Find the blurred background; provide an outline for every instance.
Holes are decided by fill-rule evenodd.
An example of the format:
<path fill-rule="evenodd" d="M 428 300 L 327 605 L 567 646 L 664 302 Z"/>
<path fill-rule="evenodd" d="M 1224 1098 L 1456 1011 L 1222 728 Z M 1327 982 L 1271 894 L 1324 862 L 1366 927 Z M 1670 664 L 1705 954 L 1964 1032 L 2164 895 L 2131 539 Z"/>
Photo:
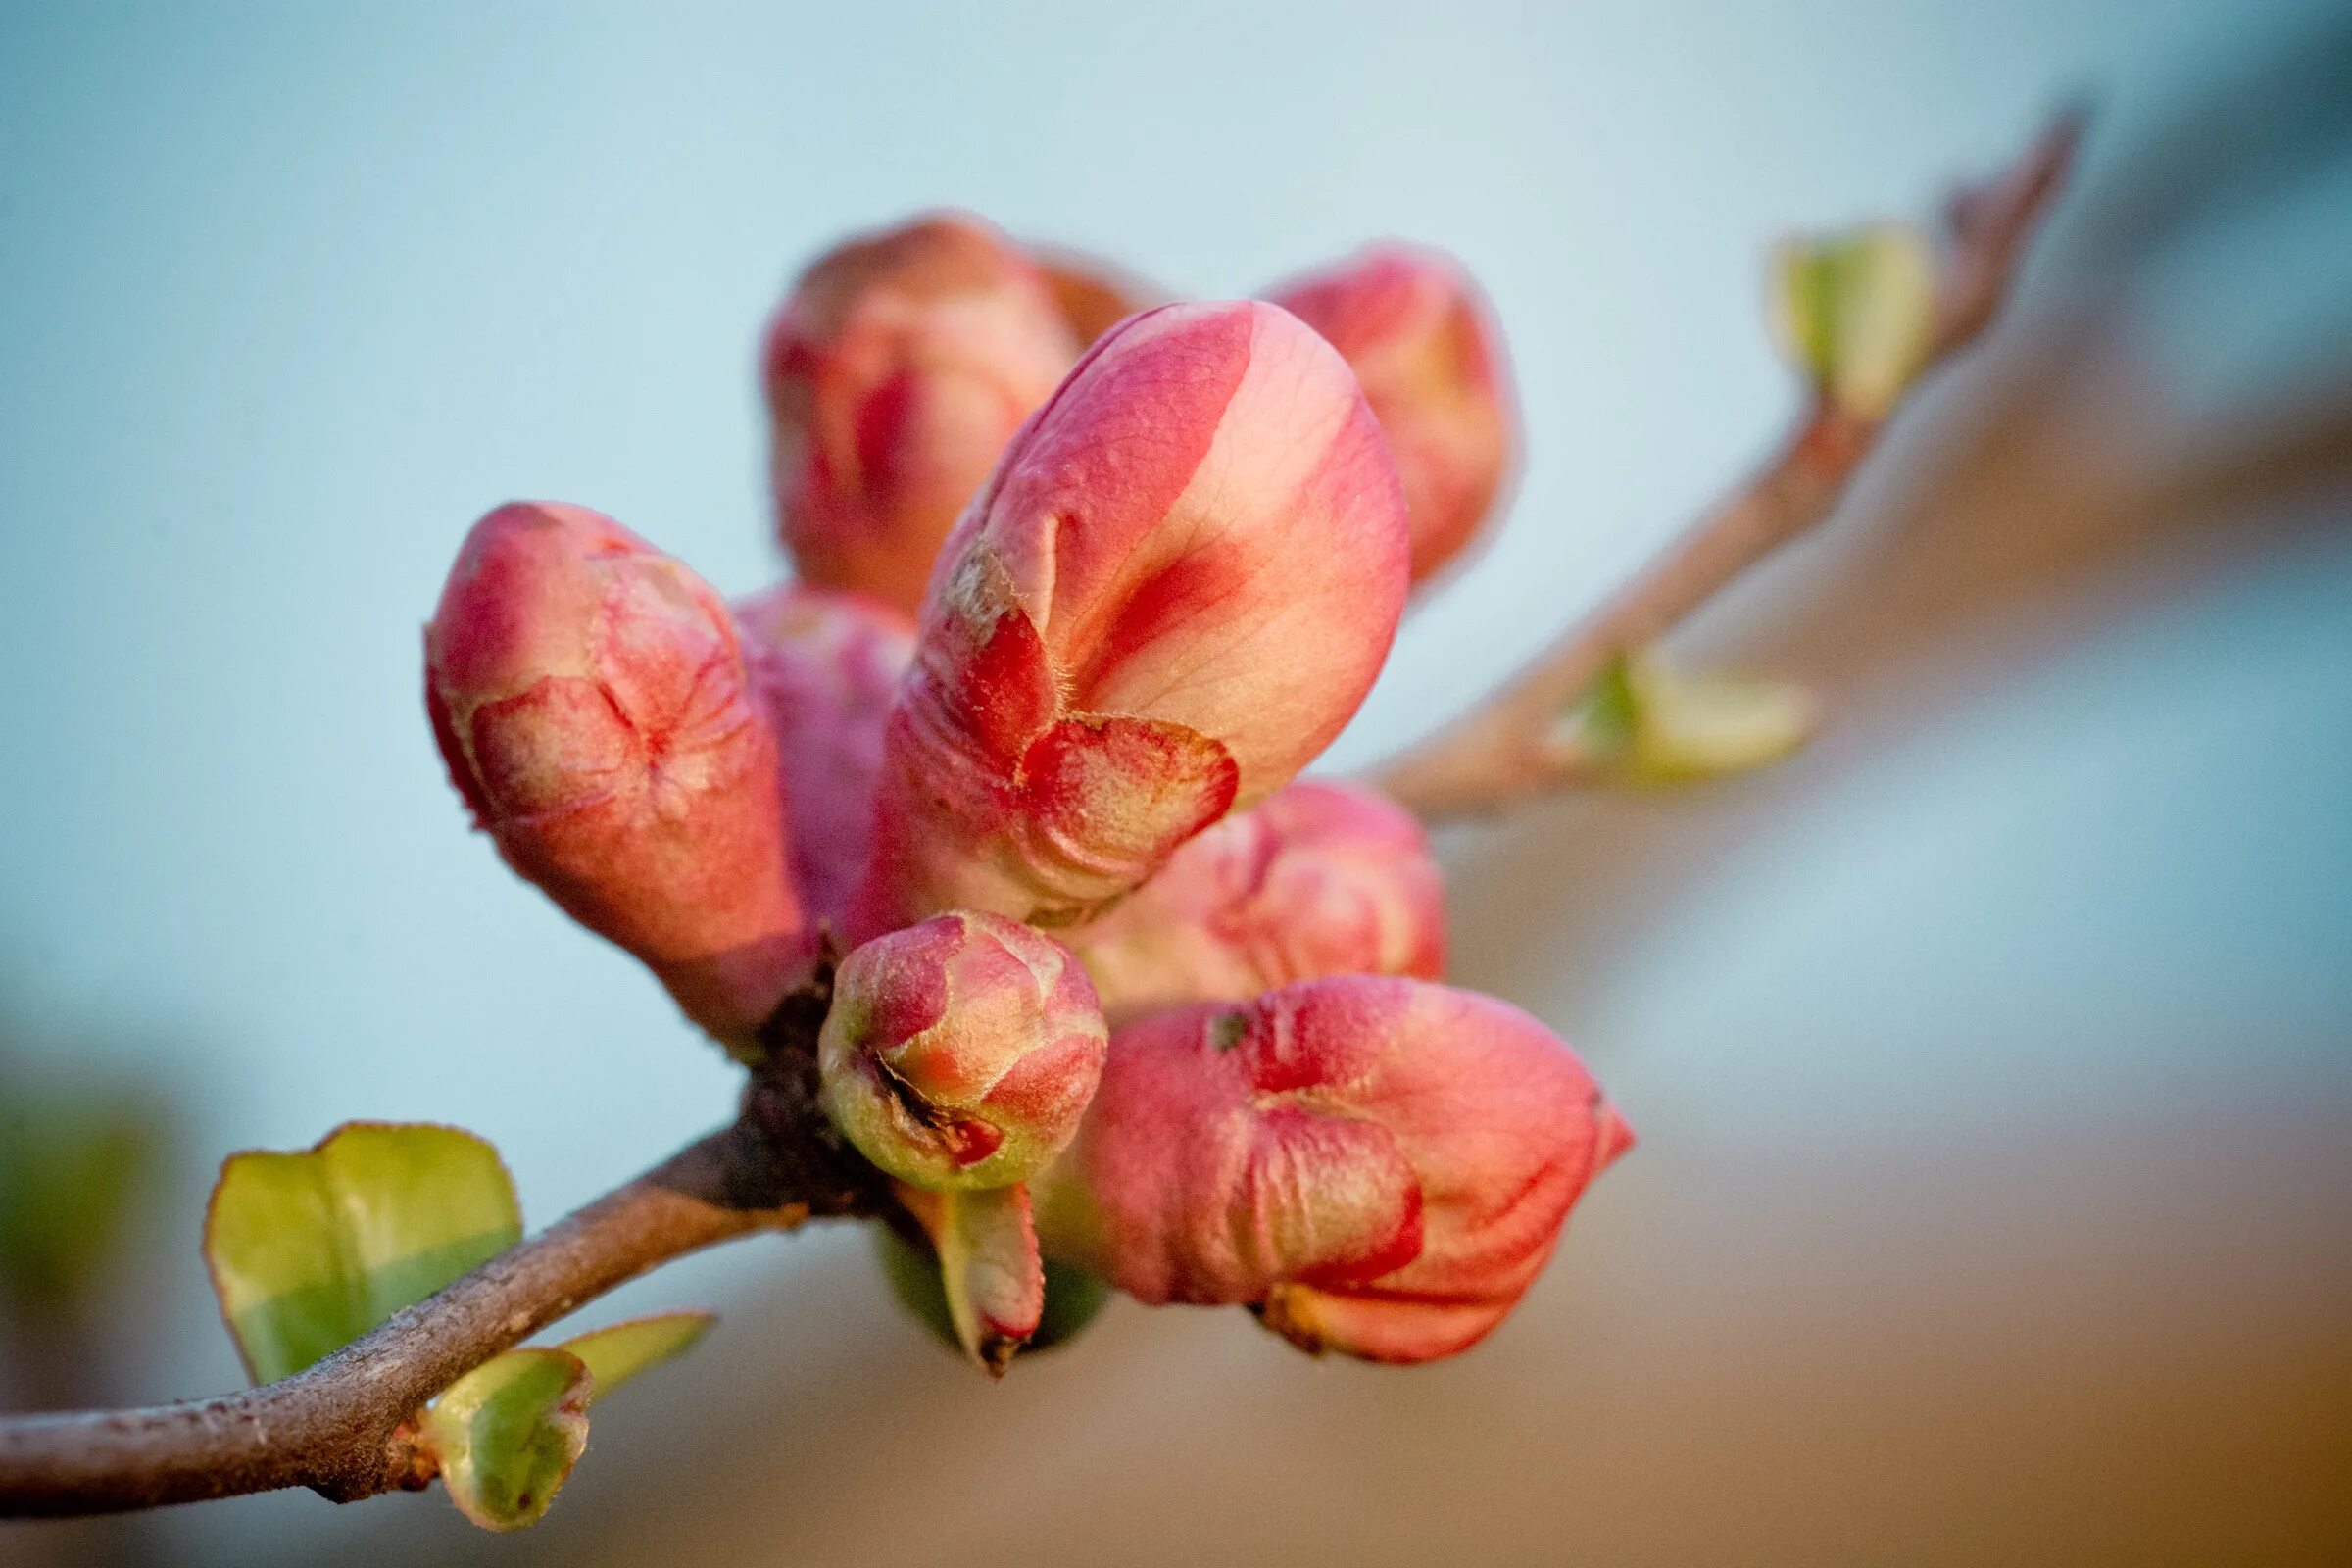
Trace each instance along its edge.
<path fill-rule="evenodd" d="M 1413 1373 L 1306 1361 L 1236 1314 L 1115 1306 L 1087 1338 L 985 1387 L 892 1309 L 858 1233 L 822 1231 L 694 1258 L 591 1307 L 588 1322 L 709 1300 L 726 1317 L 705 1348 L 612 1407 L 549 1521 L 523 1538 L 481 1537 L 433 1494 L 338 1508 L 301 1493 L 76 1526 L 0 1526 L 0 1562 L 911 1563 L 2327 1563 L 2352 1557 L 2352 14 L 2286 0 L 1910 0 L 1906 3 L 984 8 L 0 3 L 0 1102 L 19 1259 L 0 1303 L 0 1405 L 24 1407 L 217 1393 L 240 1381 L 195 1251 L 204 1191 L 225 1152 L 305 1146 L 346 1117 L 450 1120 L 494 1139 L 543 1223 L 728 1114 L 734 1077 L 633 963 L 573 927 L 466 831 L 420 713 L 417 634 L 464 527 L 506 497 L 563 497 L 605 509 L 738 593 L 771 578 L 753 354 L 763 317 L 796 268 L 846 230 L 943 203 L 1118 258 L 1189 294 L 1237 295 L 1383 233 L 1444 243 L 1488 284 L 1514 351 L 1531 453 L 1509 527 L 1407 624 L 1389 674 L 1326 765 L 1358 767 L 1422 733 L 1511 668 L 1758 459 L 1794 401 L 1761 326 L 1762 255 L 1781 231 L 1933 211 L 1951 178 L 1995 167 L 2069 96 L 2096 106 L 2084 163 L 2000 330 L 1910 410 L 1836 525 L 1732 594 L 1683 639 L 1692 656 L 1805 677 L 1833 704 L 1825 738 L 1774 773 L 1684 795 L 1563 799 L 1447 838 L 1459 978 L 1532 1007 L 1580 1046 L 1644 1138 L 1583 1204 L 1548 1278 L 1487 1347 Z M 31 1140 L 73 1115 L 106 1155 L 36 1191 Z M 57 1264 L 39 1218 L 94 1212 L 118 1245 Z"/>

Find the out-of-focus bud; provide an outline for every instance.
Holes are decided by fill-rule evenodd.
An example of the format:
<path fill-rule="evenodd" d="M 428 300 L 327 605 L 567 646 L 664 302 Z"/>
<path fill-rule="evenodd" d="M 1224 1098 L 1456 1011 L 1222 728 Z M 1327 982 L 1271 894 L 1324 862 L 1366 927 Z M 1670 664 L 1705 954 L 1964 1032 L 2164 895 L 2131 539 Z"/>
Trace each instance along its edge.
<path fill-rule="evenodd" d="M 1418 819 L 1375 791 L 1336 780 L 1296 781 L 1250 810 L 1237 813 L 1185 843 L 1151 881 L 1071 938 L 1114 1025 L 1165 1005 L 1198 1001 L 1243 1001 L 1294 982 L 1356 973 L 1440 979 L 1446 957 L 1443 881 Z"/>
<path fill-rule="evenodd" d="M 1117 1032 L 1098 1097 L 1073 1149 L 1037 1183 L 1039 1226 L 1049 1251 L 1096 1271 L 1146 1302 L 1250 1303 L 1267 1325 L 1309 1351 L 1332 1349 L 1378 1361 L 1416 1362 L 1456 1353 L 1485 1337 L 1515 1304 L 1552 1251 L 1570 1206 L 1600 1168 L 1631 1145 L 1631 1135 L 1574 1055 L 1533 1017 L 1484 996 L 1403 979 L 1348 976 L 1288 987 L 1244 1006 L 1198 1005 L 1159 1014 Z"/>
<path fill-rule="evenodd" d="M 1046 1307 L 1046 1279 L 1033 1222 L 1031 1198 L 1025 1186 L 967 1191 L 934 1192 L 903 1186 L 898 1189 L 903 1203 L 924 1228 L 933 1244 L 952 1329 L 964 1351 L 993 1376 L 1002 1377 L 1016 1353 L 1038 1334 Z"/>
<path fill-rule="evenodd" d="M 1033 244 L 1029 254 L 1046 280 L 1070 328 L 1081 344 L 1090 345 L 1127 316 L 1168 301 L 1168 291 L 1141 279 L 1112 262 L 1066 247 Z"/>
<path fill-rule="evenodd" d="M 1786 240 L 1774 253 L 1770 285 L 1771 319 L 1776 339 L 1790 362 L 1811 379 L 1821 397 L 1844 414 L 1867 421 L 1885 418 L 1929 361 L 1936 327 L 1936 264 L 1928 237 L 1912 225 L 1888 222 L 1827 238 Z"/>
<path fill-rule="evenodd" d="M 1385 444 L 1345 362 L 1291 315 L 1263 303 L 1175 305 L 1131 318 L 1104 337 L 1014 441 L 944 550 L 910 670 L 886 739 L 871 869 L 852 919 L 853 936 L 869 936 L 944 908 L 985 908 L 1040 923 L 1068 923 L 1140 883 L 1194 832 L 1285 784 L 1351 716 L 1386 657 L 1407 586 L 1404 508 Z"/>
<path fill-rule="evenodd" d="M 866 862 L 884 731 L 898 685 L 914 649 L 912 622 L 891 607 L 861 595 L 785 585 L 735 605 L 754 693 L 776 737 L 791 797 L 792 872 L 803 908 L 812 917 L 840 924 Z"/>
<path fill-rule="evenodd" d="M 1791 757 L 1811 739 L 1820 724 L 1820 703 L 1801 685 L 1722 674 L 1682 672 L 1654 648 L 1622 654 L 1609 663 L 1578 716 L 1573 743 L 1594 775 L 1626 786 L 1664 786 L 1707 781 L 1764 768 Z"/>
<path fill-rule="evenodd" d="M 1484 296 L 1458 263 L 1438 252 L 1399 243 L 1368 247 L 1339 264 L 1281 285 L 1269 296 L 1325 336 L 1352 366 L 1392 449 L 1410 511 L 1412 580 L 1421 583 L 1460 552 L 1492 513 L 1515 463 L 1515 414 L 1500 338 Z"/>
<path fill-rule="evenodd" d="M 782 537 L 804 580 L 819 586 L 861 590 L 911 612 L 920 605 L 938 549 L 959 513 L 988 476 L 1006 441 L 1069 369 L 1081 349 L 1044 276 L 1012 243 L 977 218 L 943 214 L 848 242 L 804 272 L 773 320 L 763 356 L 763 381 L 772 423 L 771 473 Z"/>
<path fill-rule="evenodd" d="M 608 517 L 578 506 L 517 502 L 485 515 L 465 540 L 425 637 L 427 707 L 452 779 L 508 862 L 577 919 L 645 960 L 696 1021 L 728 1045 L 742 1047 L 801 972 L 807 957 L 801 914 L 788 878 L 783 789 L 774 739 L 749 698 L 744 662 L 728 611 L 707 583 Z"/>
<path fill-rule="evenodd" d="M 874 1164 L 906 1183 L 934 1190 L 1000 1188 L 1026 1179 L 1067 1145 L 1098 1083 L 1105 1051 L 1105 1026 L 1085 970 L 1058 943 L 1013 920 L 982 913 L 954 913 L 934 918 L 860 946 L 840 966 L 818 1047 L 824 1104 L 837 1126 Z"/>

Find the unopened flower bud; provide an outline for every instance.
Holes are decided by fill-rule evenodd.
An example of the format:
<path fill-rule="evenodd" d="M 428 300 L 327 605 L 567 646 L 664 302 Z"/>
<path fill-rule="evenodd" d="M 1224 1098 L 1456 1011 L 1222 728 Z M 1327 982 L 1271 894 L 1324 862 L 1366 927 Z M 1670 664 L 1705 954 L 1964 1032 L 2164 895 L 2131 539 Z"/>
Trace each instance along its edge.
<path fill-rule="evenodd" d="M 772 479 L 782 537 L 805 582 L 864 591 L 911 612 L 920 605 L 939 546 L 1015 430 L 1071 368 L 1080 350 L 1044 276 L 1014 245 L 978 219 L 945 214 L 848 242 L 804 272 L 773 320 L 763 358 L 763 381 L 772 422 Z"/>
<path fill-rule="evenodd" d="M 1346 364 L 1294 317 L 1263 303 L 1164 306 L 1113 327 L 1017 437 L 945 547 L 910 671 L 890 725 L 878 797 L 873 867 L 858 903 L 852 933 L 868 936 L 945 907 L 985 908 L 1043 923 L 1068 923 L 1140 883 L 1200 828 L 1280 787 L 1329 742 L 1359 705 L 1392 642 L 1405 588 L 1404 508 L 1386 447 Z"/>
<path fill-rule="evenodd" d="M 1353 367 L 1390 444 L 1409 506 L 1414 582 L 1425 580 L 1460 552 L 1490 516 L 1515 461 L 1515 416 L 1499 335 L 1483 295 L 1459 264 L 1439 252 L 1400 244 L 1383 244 L 1279 287 L 1269 296 L 1322 333 Z"/>
<path fill-rule="evenodd" d="M 866 862 L 884 731 L 900 678 L 913 655 L 912 622 L 895 609 L 860 594 L 786 585 L 736 604 L 734 612 L 743 642 L 754 693 L 774 733 L 791 793 L 793 879 L 803 907 L 811 918 L 840 924 Z"/>
<path fill-rule="evenodd" d="M 1003 1376 L 1015 1354 L 1039 1333 L 1047 1303 L 1045 1272 L 1033 1223 L 1031 1196 L 1023 1185 L 966 1191 L 935 1192 L 901 1186 L 900 1200 L 931 1238 L 952 1331 L 965 1354 L 993 1376 Z"/>
<path fill-rule="evenodd" d="M 487 514 L 466 537 L 425 636 L 427 706 L 452 779 L 508 862 L 580 921 L 645 960 L 694 1019 L 723 1041 L 740 1046 L 764 1019 L 806 962 L 803 922 L 788 877 L 783 785 L 773 737 L 748 697 L 745 666 L 727 608 L 701 578 L 606 516 L 578 506 L 517 502 Z"/>
<path fill-rule="evenodd" d="M 1105 1049 L 1105 1025 L 1083 967 L 1057 942 L 1015 921 L 983 913 L 951 913 L 865 943 L 841 962 L 818 1049 L 824 1102 L 837 1127 L 879 1168 L 913 1186 L 938 1190 L 998 1188 L 1025 1180 L 1067 1145 L 1098 1083 Z"/>
<path fill-rule="evenodd" d="M 1250 810 L 1236 813 L 1189 841 L 1136 893 L 1070 936 L 1114 1024 L 1177 1003 L 1245 1000 L 1289 983 L 1355 973 L 1440 979 L 1446 959 L 1444 888 L 1424 831 L 1414 816 L 1372 789 L 1333 780 L 1297 780 Z"/>
<path fill-rule="evenodd" d="M 1456 1353 L 1486 1336 L 1515 1304 L 1551 1253 L 1570 1207 L 1596 1172 L 1631 1144 L 1631 1135 L 1573 1054 L 1533 1017 L 1484 996 L 1403 979 L 1348 977 L 1286 987 L 1242 1007 L 1207 1004 L 1170 1010 L 1119 1031 L 1080 1139 L 1039 1184 L 1038 1224 L 1047 1248 L 1149 1302 L 1245 1303 L 1297 1345 L 1383 1361 L 1415 1362 Z"/>

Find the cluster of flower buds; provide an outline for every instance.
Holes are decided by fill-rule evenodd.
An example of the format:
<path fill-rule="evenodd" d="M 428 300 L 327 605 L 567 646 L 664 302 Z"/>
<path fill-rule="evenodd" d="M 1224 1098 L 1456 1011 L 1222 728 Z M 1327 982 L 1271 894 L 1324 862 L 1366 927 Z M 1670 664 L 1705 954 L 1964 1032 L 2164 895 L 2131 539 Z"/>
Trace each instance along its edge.
<path fill-rule="evenodd" d="M 1404 1362 L 1452 1353 L 1484 1336 L 1528 1288 L 1590 1178 L 1631 1140 L 1571 1053 L 1531 1017 L 1445 986 L 1444 890 L 1419 823 L 1365 787 L 1295 779 L 1353 714 L 1386 658 L 1411 585 L 1459 551 L 1491 511 L 1511 465 L 1512 412 L 1491 321 L 1461 270 L 1429 252 L 1379 248 L 1285 287 L 1280 303 L 1141 304 L 1143 287 L 1090 259 L 1024 250 L 976 220 L 936 217 L 849 244 L 808 270 L 774 318 L 765 358 L 779 525 L 799 580 L 729 607 L 689 571 L 597 513 L 544 503 L 500 508 L 467 537 L 426 638 L 428 706 L 453 779 L 511 865 L 653 968 L 693 1018 L 732 1049 L 758 1051 L 779 1004 L 846 943 L 814 1050 L 825 1113 L 899 1193 L 905 1240 L 928 1237 L 956 1338 L 999 1372 L 1046 1314 L 1044 1253 L 1064 1279 L 1098 1275 L 1143 1300 L 1244 1304 L 1301 1347 Z"/>

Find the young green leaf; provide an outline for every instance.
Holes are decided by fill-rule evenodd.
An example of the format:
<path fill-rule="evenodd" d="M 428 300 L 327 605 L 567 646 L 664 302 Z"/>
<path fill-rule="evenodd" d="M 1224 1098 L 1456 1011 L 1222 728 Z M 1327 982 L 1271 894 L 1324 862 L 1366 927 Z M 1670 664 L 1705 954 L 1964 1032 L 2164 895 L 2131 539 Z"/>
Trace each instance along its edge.
<path fill-rule="evenodd" d="M 522 1223 L 512 1180 L 489 1144 L 462 1130 L 426 1124 L 349 1123 L 306 1152 L 239 1152 L 224 1162 L 208 1210 L 203 1248 L 220 1307 L 254 1381 L 272 1382 L 318 1360 L 518 1241 Z"/>
<path fill-rule="evenodd" d="M 629 1320 L 563 1341 L 560 1348 L 577 1356 L 594 1376 L 591 1398 L 599 1398 L 647 1369 L 683 1353 L 700 1340 L 715 1322 L 715 1314 L 708 1311 L 680 1311 Z"/>
<path fill-rule="evenodd" d="M 582 1358 L 564 1348 L 530 1348 L 504 1352 L 458 1381 L 426 1410 L 420 1426 L 420 1443 L 435 1458 L 453 1501 L 469 1521 L 489 1531 L 512 1531 L 534 1523 L 543 1515 L 586 1446 L 594 1375 Z"/>
<path fill-rule="evenodd" d="M 1818 705 L 1802 687 L 1788 683 L 1678 671 L 1653 650 L 1613 660 L 1576 716 L 1573 741 L 1606 774 L 1627 785 L 1658 785 L 1693 782 L 1753 770 L 1784 760 L 1807 743 L 1818 724 Z"/>
<path fill-rule="evenodd" d="M 1840 410 L 1864 418 L 1884 418 L 1927 362 L 1934 333 L 1936 264 L 1929 242 L 1915 226 L 1884 223 L 1821 240 L 1787 240 L 1776 250 L 1772 277 L 1772 318 L 1784 351 Z"/>

